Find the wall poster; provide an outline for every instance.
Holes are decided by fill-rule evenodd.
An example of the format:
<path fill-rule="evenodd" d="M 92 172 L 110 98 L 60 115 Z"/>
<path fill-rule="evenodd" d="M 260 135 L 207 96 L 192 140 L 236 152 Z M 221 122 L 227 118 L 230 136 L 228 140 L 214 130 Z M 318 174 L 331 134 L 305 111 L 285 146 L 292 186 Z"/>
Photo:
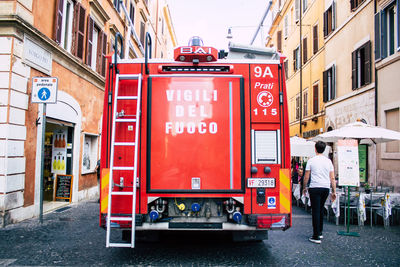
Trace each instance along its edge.
<path fill-rule="evenodd" d="M 52 157 L 51 172 L 55 174 L 61 174 L 65 175 L 66 173 L 66 161 L 67 133 L 67 129 L 59 129 L 55 131 L 54 130 L 53 136 L 52 153 Z"/>

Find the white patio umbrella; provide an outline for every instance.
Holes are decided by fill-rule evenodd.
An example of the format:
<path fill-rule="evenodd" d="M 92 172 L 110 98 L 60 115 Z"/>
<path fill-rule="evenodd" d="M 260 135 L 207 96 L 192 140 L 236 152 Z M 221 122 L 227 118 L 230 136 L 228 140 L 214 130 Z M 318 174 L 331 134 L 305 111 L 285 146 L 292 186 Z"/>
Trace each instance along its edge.
<path fill-rule="evenodd" d="M 374 144 L 393 141 L 400 140 L 400 132 L 395 131 L 376 126 L 374 126 L 360 122 L 355 122 L 345 125 L 338 129 L 327 132 L 319 135 L 311 139 L 314 141 L 335 142 L 342 139 L 354 139 L 359 140 L 361 144 L 367 144 L 376 143 Z"/>
<path fill-rule="evenodd" d="M 354 139 L 358 140 L 360 144 L 374 144 L 387 142 L 400 140 L 400 132 L 395 131 L 376 126 L 373 126 L 365 123 L 359 122 L 355 122 L 343 126 L 341 128 L 324 133 L 312 138 L 313 142 L 314 141 L 335 142 L 344 139 Z M 377 183 L 377 175 L 375 178 L 375 186 Z"/>
<path fill-rule="evenodd" d="M 297 136 L 292 136 L 294 137 L 290 137 L 291 152 L 291 156 L 294 157 L 312 157 L 316 155 L 315 152 L 315 142 L 304 139 Z M 328 145 L 327 148 L 324 152 L 324 155 L 327 157 L 330 151 L 330 147 Z"/>

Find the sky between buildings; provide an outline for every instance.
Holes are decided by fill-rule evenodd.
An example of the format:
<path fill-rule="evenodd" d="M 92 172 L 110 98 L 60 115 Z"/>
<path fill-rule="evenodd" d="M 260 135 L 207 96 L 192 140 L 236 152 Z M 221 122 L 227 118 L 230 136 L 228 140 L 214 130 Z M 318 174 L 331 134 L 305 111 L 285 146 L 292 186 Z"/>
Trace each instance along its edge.
<path fill-rule="evenodd" d="M 173 24 L 178 41 L 178 46 L 183 46 L 188 44 L 188 40 L 193 36 L 199 36 L 204 40 L 204 45 L 227 50 L 229 41 L 242 44 L 249 44 L 266 10 L 269 0 L 168 0 Z M 265 40 L 267 27 L 263 26 L 264 30 L 262 34 L 259 33 L 253 45 L 258 46 L 262 46 L 261 40 Z M 232 27 L 233 39 L 227 39 L 228 28 Z M 267 25 L 266 21 L 263 25 Z"/>

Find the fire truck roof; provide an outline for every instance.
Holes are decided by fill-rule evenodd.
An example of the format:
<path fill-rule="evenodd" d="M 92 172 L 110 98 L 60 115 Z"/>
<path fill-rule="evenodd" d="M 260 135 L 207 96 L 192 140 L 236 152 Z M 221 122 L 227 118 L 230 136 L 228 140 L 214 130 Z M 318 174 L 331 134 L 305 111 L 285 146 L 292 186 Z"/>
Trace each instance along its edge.
<path fill-rule="evenodd" d="M 278 60 L 280 59 L 280 55 L 276 50 L 275 48 L 259 47 L 237 44 L 230 42 L 229 45 L 229 52 L 227 58 L 228 59 L 251 59 L 272 60 Z"/>

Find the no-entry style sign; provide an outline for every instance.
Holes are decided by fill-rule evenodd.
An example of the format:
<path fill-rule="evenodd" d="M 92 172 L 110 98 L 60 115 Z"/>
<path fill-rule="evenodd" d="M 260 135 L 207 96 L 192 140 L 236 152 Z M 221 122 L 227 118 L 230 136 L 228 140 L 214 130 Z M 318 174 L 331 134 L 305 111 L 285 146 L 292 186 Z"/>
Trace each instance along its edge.
<path fill-rule="evenodd" d="M 32 103 L 56 103 L 57 99 L 57 93 L 58 79 L 55 77 L 33 77 L 32 80 Z"/>

